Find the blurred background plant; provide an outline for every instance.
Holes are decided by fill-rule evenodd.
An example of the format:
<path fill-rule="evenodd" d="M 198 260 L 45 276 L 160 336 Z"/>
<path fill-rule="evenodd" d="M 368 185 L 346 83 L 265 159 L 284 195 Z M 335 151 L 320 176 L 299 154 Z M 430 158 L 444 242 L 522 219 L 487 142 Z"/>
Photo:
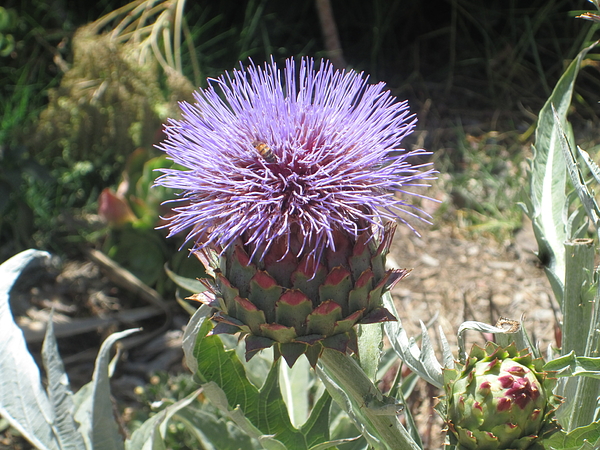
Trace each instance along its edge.
<path fill-rule="evenodd" d="M 78 244 L 90 229 L 72 208 L 90 214 L 102 189 L 116 183 L 126 165 L 126 161 L 136 148 L 151 150 L 153 143 L 160 139 L 160 126 L 167 116 L 174 113 L 175 98 L 190 98 L 193 86 L 181 72 L 180 38 L 172 47 L 168 28 L 174 22 L 175 33 L 181 34 L 182 16 L 182 2 L 146 2 L 136 1 L 105 15 L 101 19 L 79 28 L 72 37 L 73 58 L 71 64 L 63 63 L 67 68 L 58 86 L 49 90 L 48 104 L 40 114 L 31 137 L 27 142 L 32 157 L 44 170 L 43 175 L 27 180 L 29 201 L 41 234 L 42 246 L 55 242 L 60 245 L 62 238 L 56 236 L 71 235 L 72 244 Z M 175 52 L 179 71 L 174 66 Z M 134 185 L 138 180 L 129 180 Z"/>
<path fill-rule="evenodd" d="M 50 4 L 36 0 L 11 1 L 0 11 L 2 74 L 2 160 L 0 218 L 0 256 L 5 257 L 31 245 L 61 252 L 77 251 L 79 245 L 98 237 L 94 214 L 101 189 L 116 185 L 130 155 L 139 147 L 152 154 L 152 144 L 160 139 L 162 121 L 177 114 L 176 101 L 190 99 L 194 86 L 251 56 L 258 62 L 271 56 L 280 60 L 291 55 L 329 56 L 316 2 L 296 2 L 292 7 L 265 0 L 226 3 L 169 1 L 100 1 L 91 6 L 58 0 Z M 501 181 L 519 178 L 522 143 L 529 138 L 538 111 L 564 66 L 591 37 L 593 23 L 564 20 L 573 8 L 586 9 L 586 2 L 538 1 L 526 3 L 494 1 L 483 4 L 467 0 L 451 0 L 426 9 L 419 1 L 391 2 L 376 0 L 367 4 L 356 1 L 332 6 L 341 54 L 349 67 L 368 71 L 373 81 L 385 80 L 397 96 L 409 99 L 422 124 L 415 143 L 435 150 L 440 168 L 457 175 L 448 183 L 457 207 L 467 212 L 466 221 L 476 230 L 504 230 L 504 237 L 519 226 L 518 213 L 512 213 L 513 188 L 507 192 L 505 220 L 465 192 L 492 192 Z M 595 124 L 594 104 L 598 97 L 598 82 L 593 70 L 585 71 L 576 96 L 578 113 Z M 486 152 L 490 147 L 501 146 L 503 151 Z M 484 177 L 472 175 L 483 167 Z"/>
<path fill-rule="evenodd" d="M 330 21 L 319 2 L 297 2 L 292 7 L 265 0 L 226 3 L 143 0 L 128 2 L 105 0 L 90 6 L 58 0 L 49 5 L 38 0 L 10 2 L 0 12 L 0 27 L 3 86 L 0 140 L 3 170 L 0 182 L 0 255 L 3 259 L 26 247 L 46 248 L 62 254 L 77 254 L 82 246 L 106 240 L 108 230 L 96 215 L 100 193 L 125 179 L 133 187 L 138 181 L 123 173 L 135 151 L 145 152 L 149 160 L 155 155 L 152 145 L 161 139 L 161 123 L 177 114 L 176 101 L 190 100 L 193 88 L 250 56 L 257 61 L 309 54 L 318 58 L 336 54 L 350 67 L 369 72 L 372 81 L 385 80 L 397 96 L 408 99 L 419 116 L 420 126 L 411 144 L 433 149 L 440 169 L 451 176 L 443 179 L 440 187 L 451 194 L 451 202 L 440 212 L 460 210 L 467 231 L 490 232 L 503 240 L 520 226 L 520 212 L 515 206 L 525 158 L 521 146 L 530 138 L 538 111 L 567 62 L 591 39 L 595 23 L 565 19 L 587 7 L 585 2 L 539 1 L 526 3 L 494 1 L 483 4 L 467 0 L 440 1 L 435 8 L 425 8 L 421 2 L 351 1 L 342 8 L 334 1 Z M 590 126 L 598 121 L 592 109 L 600 91 L 593 61 L 577 86 L 575 110 Z M 491 192 L 502 192 L 503 199 L 487 202 Z M 330 35 L 337 36 L 338 49 L 332 49 Z"/>

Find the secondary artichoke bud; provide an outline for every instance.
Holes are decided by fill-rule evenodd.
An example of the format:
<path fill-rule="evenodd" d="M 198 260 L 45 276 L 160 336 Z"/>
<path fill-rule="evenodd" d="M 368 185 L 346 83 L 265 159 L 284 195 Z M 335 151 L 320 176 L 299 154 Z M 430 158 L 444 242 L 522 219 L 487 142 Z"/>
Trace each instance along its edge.
<path fill-rule="evenodd" d="M 518 352 L 514 344 L 506 348 L 502 348 L 490 342 L 484 349 L 474 345 L 463 368 L 445 371 L 447 423 L 451 440 L 459 443 L 459 448 L 471 450 L 518 449 L 532 449 L 538 446 L 539 438 L 557 429 L 557 425 L 552 418 L 560 400 L 551 392 L 557 381 L 542 370 L 543 360 L 533 359 L 527 351 Z"/>
<path fill-rule="evenodd" d="M 368 228 L 356 238 L 344 232 L 334 232 L 336 250 L 326 250 L 317 262 L 307 253 L 302 257 L 297 257 L 296 248 L 303 241 L 292 238 L 278 241 L 268 249 L 262 258 L 252 257 L 253 249 L 240 240 L 228 248 L 220 260 L 215 252 L 201 251 L 199 257 L 214 277 L 214 283 L 208 284 L 209 290 L 193 297 L 215 308 L 213 318 L 217 323 L 212 333 L 241 333 L 246 336 L 246 358 L 250 359 L 260 350 L 274 346 L 277 356 L 282 355 L 290 366 L 304 353 L 314 367 L 323 348 L 331 348 L 342 352 L 357 351 L 357 338 L 354 325 L 396 320 L 381 304 L 382 294 L 391 288 L 395 283 L 408 274 L 408 270 L 385 270 L 385 260 L 395 228 L 387 225 L 379 243 Z"/>

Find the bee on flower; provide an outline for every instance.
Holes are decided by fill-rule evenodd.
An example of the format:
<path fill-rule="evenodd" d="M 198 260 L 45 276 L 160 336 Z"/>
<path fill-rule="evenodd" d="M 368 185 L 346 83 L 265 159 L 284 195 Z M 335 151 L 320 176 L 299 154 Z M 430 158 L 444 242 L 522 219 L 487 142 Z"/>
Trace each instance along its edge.
<path fill-rule="evenodd" d="M 406 217 L 427 219 L 410 201 L 413 186 L 425 186 L 436 174 L 430 164 L 413 164 L 414 158 L 429 154 L 423 150 L 404 150 L 401 140 L 413 131 L 416 121 L 405 102 L 397 101 L 382 83 L 370 84 L 362 73 L 335 70 L 330 62 L 322 61 L 317 69 L 312 59 L 302 58 L 297 71 L 295 59 L 288 59 L 282 71 L 274 61 L 259 67 L 252 62 L 209 82 L 209 87 L 195 93 L 196 104 L 181 103 L 182 119 L 169 121 L 165 129 L 166 140 L 158 146 L 182 169 L 164 169 L 156 184 L 180 190 L 182 204 L 173 208 L 173 214 L 166 218 L 171 236 L 187 230 L 187 239 L 214 278 L 209 290 L 196 297 L 214 308 L 215 333 L 243 333 L 246 337 L 246 356 L 249 360 L 258 350 L 274 346 L 276 356 L 283 356 L 290 366 L 304 353 L 314 367 L 324 347 L 344 351 L 357 351 L 355 325 L 395 319 L 381 304 L 381 295 L 407 274 L 407 270 L 386 270 L 385 261 L 397 221 L 410 226 Z"/>
<path fill-rule="evenodd" d="M 271 163 L 277 163 L 278 159 L 271 149 L 268 145 L 259 141 L 254 141 L 252 144 L 255 149 L 256 149 L 258 153 L 266 162 Z"/>

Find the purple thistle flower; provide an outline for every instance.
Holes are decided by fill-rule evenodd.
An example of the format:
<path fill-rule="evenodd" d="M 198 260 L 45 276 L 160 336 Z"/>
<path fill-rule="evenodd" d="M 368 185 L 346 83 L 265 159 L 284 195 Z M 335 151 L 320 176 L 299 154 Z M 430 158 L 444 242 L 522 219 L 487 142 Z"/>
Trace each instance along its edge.
<path fill-rule="evenodd" d="M 312 59 L 302 58 L 298 74 L 293 59 L 288 59 L 283 74 L 274 62 L 261 67 L 251 63 L 211 81 L 208 88 L 195 93 L 196 104 L 181 103 L 183 119 L 170 121 L 165 130 L 167 138 L 160 146 L 173 161 L 188 170 L 164 169 L 156 184 L 183 191 L 173 215 L 166 218 L 171 236 L 188 229 L 186 242 L 194 240 L 194 250 L 213 247 L 222 253 L 239 238 L 251 249 L 250 258 L 262 258 L 275 242 L 284 243 L 285 251 L 318 262 L 325 250 L 336 251 L 336 235 L 341 232 L 356 238 L 369 227 L 383 233 L 386 222 L 399 220 L 412 228 L 402 216 L 407 215 L 425 220 L 420 210 L 407 202 L 406 196 L 420 195 L 405 191 L 407 187 L 428 185 L 423 181 L 434 179 L 435 171 L 427 164 L 411 165 L 409 158 L 429 154 L 423 150 L 408 151 L 400 147 L 402 139 L 413 131 L 417 119 L 409 113 L 407 102 L 398 102 L 382 83 L 371 85 L 367 83 L 368 77 L 353 71 L 336 71 L 327 60 L 316 70 Z"/>

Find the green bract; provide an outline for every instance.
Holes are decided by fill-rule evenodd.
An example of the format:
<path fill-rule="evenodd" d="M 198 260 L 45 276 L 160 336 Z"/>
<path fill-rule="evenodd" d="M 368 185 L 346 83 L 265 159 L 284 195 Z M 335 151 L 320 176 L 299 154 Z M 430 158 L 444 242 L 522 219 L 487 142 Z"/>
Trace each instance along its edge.
<path fill-rule="evenodd" d="M 484 349 L 478 346 L 473 347 L 464 365 L 454 369 L 444 371 L 446 394 L 446 418 L 451 440 L 461 450 L 527 449 L 543 448 L 537 439 L 556 430 L 557 426 L 553 419 L 553 415 L 560 400 L 551 392 L 557 381 L 542 370 L 543 360 L 534 358 L 525 350 L 518 352 L 514 344 L 504 348 L 490 342 Z"/>
<path fill-rule="evenodd" d="M 282 355 L 290 367 L 304 353 L 314 367 L 324 347 L 344 352 L 357 350 L 357 337 L 353 325 L 379 322 L 396 319 L 381 304 L 381 295 L 410 271 L 404 270 L 385 270 L 385 260 L 395 227 L 387 226 L 379 244 L 369 229 L 356 238 L 345 232 L 335 232 L 336 250 L 324 252 L 319 261 L 311 263 L 306 259 L 299 259 L 290 251 L 285 251 L 290 242 L 275 242 L 263 258 L 251 257 L 252 251 L 240 241 L 229 247 L 220 259 L 214 251 L 204 251 L 197 253 L 208 271 L 214 278 L 214 283 L 208 284 L 208 290 L 193 297 L 214 308 L 213 320 L 217 323 L 212 333 L 242 333 L 245 337 L 247 360 L 259 351 L 274 346 L 276 357 Z"/>

